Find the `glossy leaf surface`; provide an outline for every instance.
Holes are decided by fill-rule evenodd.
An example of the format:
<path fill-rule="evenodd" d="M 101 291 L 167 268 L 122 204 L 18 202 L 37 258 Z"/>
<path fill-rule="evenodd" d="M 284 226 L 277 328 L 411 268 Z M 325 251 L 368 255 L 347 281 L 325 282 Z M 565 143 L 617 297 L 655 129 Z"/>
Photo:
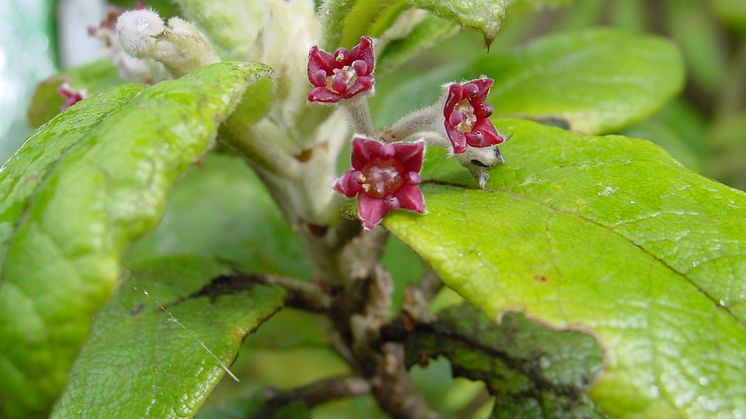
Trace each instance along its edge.
<path fill-rule="evenodd" d="M 250 277 L 236 275 L 227 268 L 206 257 L 182 256 L 169 256 L 141 260 L 132 265 L 114 297 L 98 314 L 89 338 L 72 368 L 68 385 L 51 417 L 166 417 L 170 416 L 189 417 L 194 415 L 212 390 L 225 374 L 224 368 L 232 363 L 244 338 L 281 307 L 285 291 L 279 288 L 251 283 Z"/>
<path fill-rule="evenodd" d="M 501 148 L 507 163 L 493 170 L 486 189 L 482 191 L 461 167 L 436 155 L 430 157 L 423 177 L 432 180 L 423 187 L 429 215 L 417 216 L 400 211 L 389 215 L 383 224 L 430 263 L 447 285 L 496 321 L 507 311 L 520 311 L 553 327 L 593 334 L 604 351 L 605 365 L 589 393 L 595 404 L 614 417 L 708 417 L 746 412 L 746 389 L 740 384 L 746 367 L 746 282 L 746 194 L 690 172 L 657 147 L 645 141 L 621 137 L 589 137 L 520 120 L 498 121 L 498 128 L 513 138 Z"/>
<path fill-rule="evenodd" d="M 611 29 L 594 29 L 547 36 L 510 52 L 501 52 L 478 61 L 471 75 L 485 74 L 495 80 L 490 99 L 498 115 L 522 116 L 534 119 L 555 121 L 583 133 L 601 133 L 612 132 L 648 116 L 660 108 L 682 88 L 684 71 L 680 55 L 672 43 L 661 38 L 634 35 Z"/>
<path fill-rule="evenodd" d="M 92 316 L 111 294 L 121 275 L 120 258 L 127 244 L 155 227 L 164 210 L 169 191 L 180 174 L 211 145 L 219 125 L 232 111 L 252 81 L 269 75 L 267 68 L 262 65 L 226 62 L 207 67 L 179 80 L 163 82 L 134 96 L 140 88 L 128 85 L 80 102 L 40 129 L 1 170 L 0 177 L 4 198 L 0 207 L 0 367 L 0 395 L 2 415 L 12 417 L 24 417 L 44 414 L 61 390 L 71 362 L 88 334 Z"/>

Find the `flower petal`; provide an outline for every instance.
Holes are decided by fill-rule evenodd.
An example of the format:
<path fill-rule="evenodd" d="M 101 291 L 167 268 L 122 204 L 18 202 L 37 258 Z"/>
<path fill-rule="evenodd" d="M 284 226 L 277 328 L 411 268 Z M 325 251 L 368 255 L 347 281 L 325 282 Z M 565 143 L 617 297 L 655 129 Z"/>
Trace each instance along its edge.
<path fill-rule="evenodd" d="M 445 127 L 447 135 L 453 147 L 453 152 L 456 154 L 460 154 L 466 151 L 466 138 L 463 133 L 459 131 L 454 127 L 450 126 L 446 122 Z"/>
<path fill-rule="evenodd" d="M 348 99 L 362 92 L 367 91 L 371 91 L 373 87 L 374 81 L 373 76 L 361 76 L 363 77 L 358 77 L 354 84 L 347 89 L 343 94 L 344 98 Z"/>
<path fill-rule="evenodd" d="M 369 75 L 373 73 L 375 64 L 375 60 L 372 45 L 373 43 L 371 38 L 364 36 L 360 38 L 360 42 L 350 51 L 350 56 L 353 61 L 358 60 L 362 60 L 367 66 L 366 70 L 365 75 Z"/>
<path fill-rule="evenodd" d="M 336 63 L 333 56 L 327 52 L 320 49 L 316 46 L 312 46 L 309 52 L 307 68 L 307 74 L 310 81 L 313 82 L 314 76 L 317 71 L 322 70 L 329 76 L 332 75 L 332 69 L 335 68 Z"/>
<path fill-rule="evenodd" d="M 361 174 L 358 170 L 349 170 L 336 180 L 334 187 L 337 191 L 350 198 L 355 197 L 361 189 L 359 181 Z"/>
<path fill-rule="evenodd" d="M 421 170 L 422 166 L 424 147 L 424 141 L 420 140 L 419 141 L 408 143 L 394 143 L 395 151 L 395 159 L 403 166 L 406 171 L 414 172 L 418 172 Z"/>
<path fill-rule="evenodd" d="M 490 120 L 485 118 L 478 121 L 471 133 L 465 135 L 468 144 L 473 147 L 486 147 L 501 144 L 504 142 L 504 138 L 496 130 L 496 129 Z"/>
<path fill-rule="evenodd" d="M 365 165 L 373 158 L 377 156 L 377 149 L 372 149 L 369 143 L 371 141 L 361 137 L 355 137 L 352 142 L 352 150 L 351 161 L 352 167 L 356 170 L 362 170 Z"/>
<path fill-rule="evenodd" d="M 362 193 L 358 195 L 358 216 L 363 223 L 364 230 L 370 230 L 377 226 L 381 221 L 386 213 L 387 209 L 384 200 L 368 196 Z"/>
<path fill-rule="evenodd" d="M 410 185 L 408 184 L 401 187 L 395 194 L 395 196 L 398 200 L 401 208 L 402 208 L 414 211 L 418 213 L 425 213 L 425 208 L 424 197 L 418 185 Z"/>
<path fill-rule="evenodd" d="M 344 98 L 336 93 L 330 91 L 323 87 L 314 87 L 309 93 L 307 99 L 310 102 L 335 103 Z"/>
<path fill-rule="evenodd" d="M 474 84 L 478 87 L 478 91 L 475 97 L 480 103 L 484 102 L 490 90 L 494 83 L 493 79 L 486 78 L 477 79 L 470 82 Z"/>

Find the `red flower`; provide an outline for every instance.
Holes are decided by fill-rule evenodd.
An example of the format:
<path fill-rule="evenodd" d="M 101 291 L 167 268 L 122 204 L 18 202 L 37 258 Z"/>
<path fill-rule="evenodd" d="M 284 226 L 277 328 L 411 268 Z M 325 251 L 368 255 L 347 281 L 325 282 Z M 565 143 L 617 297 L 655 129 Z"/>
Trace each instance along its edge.
<path fill-rule="evenodd" d="M 364 229 L 369 230 L 378 225 L 387 212 L 398 208 L 402 208 L 421 213 L 425 212 L 424 198 L 419 188 L 420 178 L 419 173 L 422 169 L 424 141 L 385 144 L 376 140 L 358 137 L 352 140 L 352 169 L 344 173 L 335 183 L 335 189 L 349 198 L 358 195 L 358 217 L 362 220 Z"/>
<path fill-rule="evenodd" d="M 349 51 L 343 48 L 338 48 L 333 55 L 314 46 L 311 48 L 308 59 L 307 74 L 310 81 L 315 87 L 308 93 L 308 101 L 312 102 L 335 103 L 343 99 L 348 99 L 362 92 L 372 91 L 374 83 L 373 73 L 375 64 L 371 38 L 363 36 L 358 44 Z"/>
<path fill-rule="evenodd" d="M 487 78 L 482 78 L 458 84 L 453 82 L 448 88 L 448 94 L 443 111 L 445 128 L 447 135 L 453 146 L 454 153 L 460 154 L 466 151 L 466 145 L 478 148 L 501 144 L 505 139 L 496 130 L 489 118 L 493 112 L 493 108 L 485 100 L 494 81 Z"/>
<path fill-rule="evenodd" d="M 82 100 L 87 96 L 85 90 L 76 91 L 72 89 L 68 83 L 63 83 L 58 89 L 58 93 L 63 97 L 64 101 L 63 105 L 61 106 L 60 111 L 64 111 L 77 103 Z"/>

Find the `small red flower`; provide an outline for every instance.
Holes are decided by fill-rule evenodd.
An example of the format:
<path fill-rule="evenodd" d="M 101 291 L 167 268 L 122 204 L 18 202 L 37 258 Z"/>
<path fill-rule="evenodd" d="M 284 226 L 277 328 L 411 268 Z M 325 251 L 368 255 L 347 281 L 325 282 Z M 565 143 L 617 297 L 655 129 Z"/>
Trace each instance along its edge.
<path fill-rule="evenodd" d="M 420 178 L 419 173 L 422 169 L 424 141 L 391 143 L 387 144 L 371 139 L 358 137 L 353 139 L 351 160 L 352 168 L 343 174 L 335 183 L 335 189 L 346 196 L 351 198 L 358 195 L 358 217 L 362 220 L 364 229 L 369 230 L 378 225 L 388 211 L 402 208 L 421 213 L 425 212 L 424 198 L 419 188 Z"/>
<path fill-rule="evenodd" d="M 489 118 L 493 112 L 493 108 L 485 100 L 494 81 L 487 78 L 482 78 L 462 83 L 453 83 L 448 86 L 448 94 L 443 111 L 445 128 L 447 135 L 453 146 L 454 153 L 460 154 L 466 151 L 466 145 L 478 148 L 501 144 L 505 139 L 496 130 Z"/>
<path fill-rule="evenodd" d="M 335 103 L 343 99 L 348 99 L 360 93 L 372 90 L 374 85 L 373 73 L 375 64 L 371 38 L 363 36 L 358 44 L 349 51 L 343 48 L 337 49 L 333 55 L 314 46 L 310 50 L 308 59 L 307 72 L 309 81 L 315 86 L 308 94 L 308 101 L 312 102 Z"/>
<path fill-rule="evenodd" d="M 87 95 L 85 90 L 81 90 L 77 91 L 71 88 L 71 86 L 67 83 L 63 83 L 58 89 L 59 95 L 63 97 L 64 101 L 63 105 L 61 106 L 60 111 L 64 111 L 75 104 L 84 99 Z"/>

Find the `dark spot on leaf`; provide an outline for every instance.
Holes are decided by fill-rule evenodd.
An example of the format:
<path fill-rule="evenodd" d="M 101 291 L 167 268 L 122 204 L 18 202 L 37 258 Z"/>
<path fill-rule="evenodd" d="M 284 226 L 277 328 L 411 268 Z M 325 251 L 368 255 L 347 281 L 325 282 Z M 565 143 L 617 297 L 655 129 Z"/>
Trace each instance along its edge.
<path fill-rule="evenodd" d="M 534 276 L 534 280 L 538 281 L 539 282 L 547 282 L 548 280 L 548 278 L 547 277 L 543 275 L 538 275 L 538 274 Z"/>
<path fill-rule="evenodd" d="M 139 304 L 131 309 L 130 312 L 131 315 L 134 316 L 138 315 L 143 309 L 145 306 L 145 304 Z"/>
<path fill-rule="evenodd" d="M 213 302 L 221 295 L 225 295 L 232 294 L 252 289 L 255 286 L 260 282 L 260 278 L 256 275 L 238 274 L 222 275 L 211 280 L 211 282 L 198 291 L 188 296 L 187 299 L 198 298 L 206 296 Z"/>

